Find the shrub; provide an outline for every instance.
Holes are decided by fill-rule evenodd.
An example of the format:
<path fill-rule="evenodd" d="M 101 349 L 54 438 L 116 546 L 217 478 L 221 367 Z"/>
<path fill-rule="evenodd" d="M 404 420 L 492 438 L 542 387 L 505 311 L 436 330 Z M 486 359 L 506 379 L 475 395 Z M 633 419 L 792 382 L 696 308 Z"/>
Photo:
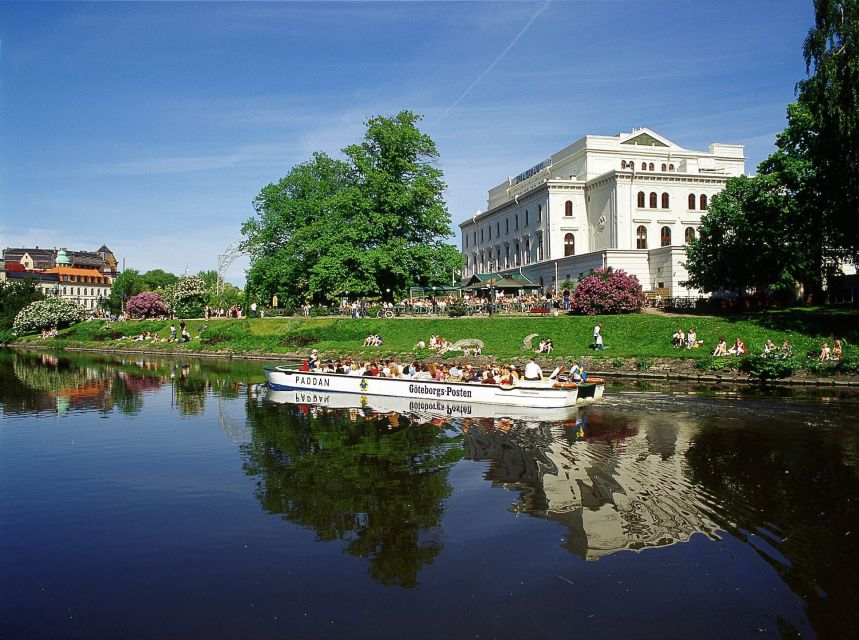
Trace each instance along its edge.
<path fill-rule="evenodd" d="M 24 334 L 51 328 L 61 328 L 86 319 L 86 310 L 80 305 L 72 301 L 57 297 L 52 297 L 30 303 L 16 315 L 12 328 L 14 333 L 19 336 Z"/>
<path fill-rule="evenodd" d="M 632 313 L 639 312 L 643 306 L 645 300 L 641 285 L 636 277 L 628 274 L 622 270 L 604 269 L 600 268 L 581 279 L 571 296 L 571 312 L 586 315 Z"/>
<path fill-rule="evenodd" d="M 145 292 L 134 296 L 127 301 L 126 306 L 126 311 L 131 318 L 155 318 L 161 316 L 165 316 L 169 314 L 169 310 L 168 306 L 162 298 L 157 294 L 149 292 Z"/>
<path fill-rule="evenodd" d="M 768 354 L 762 355 L 752 355 L 744 357 L 741 361 L 739 366 L 740 370 L 763 382 L 769 380 L 791 376 L 796 368 L 797 364 L 793 359 L 785 359 Z"/>
<path fill-rule="evenodd" d="M 176 317 L 185 317 L 198 318 L 203 316 L 205 311 L 205 300 L 206 288 L 204 280 L 198 276 L 181 276 L 176 283 L 165 288 L 165 297 L 170 308 Z"/>
<path fill-rule="evenodd" d="M 457 301 L 447 307 L 447 312 L 450 317 L 462 317 L 466 315 L 467 311 L 466 307 L 462 301 Z"/>
<path fill-rule="evenodd" d="M 284 337 L 279 343 L 281 346 L 292 347 L 305 347 L 319 342 L 319 340 L 314 334 L 295 334 Z"/>
<path fill-rule="evenodd" d="M 642 357 L 638 357 L 636 360 L 636 366 L 637 370 L 644 372 L 648 371 L 652 366 L 650 361 Z"/>

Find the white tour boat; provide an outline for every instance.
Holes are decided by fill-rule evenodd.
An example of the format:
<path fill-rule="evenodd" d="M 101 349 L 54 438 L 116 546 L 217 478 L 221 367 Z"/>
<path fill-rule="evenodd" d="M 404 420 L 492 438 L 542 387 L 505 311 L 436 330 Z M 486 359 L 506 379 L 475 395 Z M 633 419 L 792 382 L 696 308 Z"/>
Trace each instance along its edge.
<path fill-rule="evenodd" d="M 562 422 L 575 419 L 578 410 L 575 406 L 550 409 L 495 405 L 437 399 L 426 399 L 410 397 L 372 396 L 347 393 L 296 390 L 290 391 L 278 391 L 269 388 L 264 400 L 277 404 L 306 405 L 331 409 L 336 409 L 369 411 L 384 414 L 392 413 L 429 418 L 445 418 L 509 419 L 527 421 L 552 422 Z"/>
<path fill-rule="evenodd" d="M 604 384 L 602 380 L 595 380 L 585 383 L 559 382 L 552 377 L 539 381 L 520 381 L 515 385 L 486 384 L 461 382 L 443 382 L 402 378 L 369 377 L 337 373 L 303 372 L 287 365 L 264 367 L 270 389 L 278 391 L 302 390 L 307 391 L 349 393 L 362 395 L 452 401 L 506 406 L 540 408 L 547 409 L 575 406 L 578 399 L 597 399 L 603 396 Z"/>

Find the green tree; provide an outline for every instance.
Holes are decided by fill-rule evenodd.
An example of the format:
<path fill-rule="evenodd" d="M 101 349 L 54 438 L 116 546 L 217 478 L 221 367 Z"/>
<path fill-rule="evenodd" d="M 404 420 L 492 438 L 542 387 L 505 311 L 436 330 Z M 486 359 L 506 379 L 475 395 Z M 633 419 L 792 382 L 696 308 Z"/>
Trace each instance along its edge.
<path fill-rule="evenodd" d="M 723 287 L 737 290 L 742 297 L 749 288 L 764 290 L 777 283 L 791 283 L 789 268 L 794 249 L 786 239 L 788 215 L 777 203 L 780 186 L 775 178 L 762 176 L 754 177 L 740 176 L 728 180 L 725 189 L 713 197 L 709 212 L 701 218 L 700 237 L 687 246 L 687 269 L 690 276 L 684 285 L 711 292 Z"/>
<path fill-rule="evenodd" d="M 0 282 L 0 331 L 11 329 L 16 315 L 32 302 L 45 299 L 39 287 L 39 281 L 35 278 L 25 278 L 24 280 Z"/>
<path fill-rule="evenodd" d="M 212 289 L 216 287 L 218 283 L 218 272 L 215 270 L 209 270 L 205 271 L 201 271 L 197 274 L 203 281 L 207 289 Z"/>
<path fill-rule="evenodd" d="M 143 279 L 138 271 L 133 269 L 126 269 L 115 278 L 113 282 L 109 299 L 109 303 L 111 310 L 117 313 L 121 311 L 123 307 L 124 301 L 144 291 L 145 289 L 145 284 Z"/>
<path fill-rule="evenodd" d="M 165 288 L 173 284 L 178 280 L 178 276 L 172 273 L 159 269 L 155 269 L 144 273 L 141 277 L 146 291 L 154 291 Z"/>
<path fill-rule="evenodd" d="M 803 51 L 809 77 L 798 84 L 800 102 L 809 109 L 814 135 L 809 142 L 809 155 L 815 169 L 813 189 L 819 194 L 820 226 L 818 232 L 825 234 L 828 245 L 854 261 L 859 260 L 859 228 L 854 219 L 859 207 L 859 163 L 855 162 L 859 145 L 859 0 L 814 0 L 815 24 L 810 30 L 804 43 Z"/>
<path fill-rule="evenodd" d="M 451 273 L 463 265 L 456 249 L 442 241 L 450 235 L 450 218 L 442 198 L 444 186 L 441 171 L 433 165 L 438 156 L 434 142 L 417 128 L 419 117 L 405 110 L 393 118 L 378 116 L 368 121 L 363 143 L 345 148 L 346 163 L 317 152 L 309 161 L 296 166 L 279 183 L 267 185 L 253 202 L 258 216 L 244 223 L 245 248 L 252 256 L 248 277 L 248 289 L 265 301 L 275 295 L 285 302 L 328 301 L 348 291 L 350 295 L 376 297 L 390 289 L 393 295 L 403 293 L 410 284 L 447 284 Z"/>
<path fill-rule="evenodd" d="M 344 152 L 350 160 L 358 209 L 355 224 L 361 230 L 360 247 L 364 251 L 363 261 L 371 270 L 377 291 L 403 291 L 411 284 L 418 284 L 422 275 L 428 284 L 445 284 L 449 279 L 446 275 L 449 266 L 455 268 L 456 264 L 442 265 L 442 275 L 434 264 L 440 253 L 450 263 L 452 256 L 445 248 L 444 239 L 450 236 L 451 219 L 443 198 L 444 185 L 442 172 L 436 165 L 438 154 L 434 141 L 416 127 L 421 117 L 408 111 L 402 111 L 394 117 L 377 116 L 369 120 L 363 143 L 345 148 Z"/>

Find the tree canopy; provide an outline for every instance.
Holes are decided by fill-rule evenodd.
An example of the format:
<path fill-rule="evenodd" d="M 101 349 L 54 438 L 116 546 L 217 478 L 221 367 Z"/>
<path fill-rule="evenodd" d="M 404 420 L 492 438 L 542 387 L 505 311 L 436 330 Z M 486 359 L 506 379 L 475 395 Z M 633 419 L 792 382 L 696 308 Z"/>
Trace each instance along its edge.
<path fill-rule="evenodd" d="M 687 248 L 689 284 L 711 292 L 723 286 L 741 291 L 753 287 L 758 290 L 802 283 L 806 293 L 819 297 L 828 278 L 836 274 L 841 260 L 859 261 L 859 227 L 853 219 L 859 208 L 859 165 L 854 158 L 859 146 L 859 0 L 815 0 L 815 26 L 809 31 L 803 50 L 809 76 L 798 84 L 799 100 L 787 107 L 787 127 L 776 138 L 777 150 L 759 165 L 757 177 L 729 179 L 724 192 L 714 198 L 709 212 L 702 218 L 701 237 Z"/>
<path fill-rule="evenodd" d="M 388 297 L 403 292 L 410 284 L 445 284 L 463 262 L 457 249 L 443 240 L 450 236 L 450 217 L 442 196 L 445 187 L 441 170 L 434 165 L 439 156 L 434 142 L 417 128 L 420 117 L 406 110 L 392 117 L 379 116 L 369 119 L 363 142 L 344 148 L 345 160 L 334 159 L 323 153 L 315 153 L 309 160 L 296 166 L 278 183 L 265 186 L 253 202 L 257 215 L 243 224 L 244 246 L 252 258 L 247 287 L 266 300 L 274 295 L 292 303 L 328 301 L 349 292 L 350 297 Z"/>
<path fill-rule="evenodd" d="M 819 196 L 817 200 L 823 230 L 831 231 L 828 244 L 841 255 L 855 262 L 859 259 L 859 228 L 854 219 L 859 207 L 859 165 L 856 161 L 856 154 L 859 149 L 859 0 L 814 0 L 815 24 L 808 33 L 802 48 L 809 76 L 797 85 L 800 102 L 808 109 L 812 134 L 809 139 L 808 152 L 814 168 L 812 187 Z"/>

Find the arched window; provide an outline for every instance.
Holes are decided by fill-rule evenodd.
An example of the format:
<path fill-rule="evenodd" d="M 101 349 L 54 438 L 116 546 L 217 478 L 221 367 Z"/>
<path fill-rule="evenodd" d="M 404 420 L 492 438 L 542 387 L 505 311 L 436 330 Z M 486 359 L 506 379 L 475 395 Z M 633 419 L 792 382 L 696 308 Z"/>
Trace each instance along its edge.
<path fill-rule="evenodd" d="M 509 234 L 509 219 L 505 219 L 505 234 Z"/>
<path fill-rule="evenodd" d="M 654 171 L 654 163 L 650 163 L 648 168 L 650 172 L 651 171 Z"/>
<path fill-rule="evenodd" d="M 496 237 L 500 237 L 500 222 L 496 222 Z"/>
<path fill-rule="evenodd" d="M 707 194 L 701 194 L 700 199 L 700 209 L 703 210 L 707 210 L 708 206 Z"/>
<path fill-rule="evenodd" d="M 542 204 L 538 204 L 537 217 L 537 223 L 541 222 L 542 218 Z"/>
<path fill-rule="evenodd" d="M 669 166 L 668 170 L 673 172 L 675 169 L 673 164 L 669 164 Z"/>
<path fill-rule="evenodd" d="M 667 169 L 666 164 L 664 163 L 662 164 L 661 165 L 661 171 L 665 172 Z"/>
<path fill-rule="evenodd" d="M 691 244 L 691 242 L 695 240 L 695 229 L 692 227 L 687 227 L 685 230 L 685 244 Z"/>
<path fill-rule="evenodd" d="M 575 255 L 575 241 L 573 233 L 567 233 L 564 238 L 564 256 L 571 256 Z"/>
<path fill-rule="evenodd" d="M 467 233 L 464 236 L 464 247 L 466 248 L 469 246 Z"/>
<path fill-rule="evenodd" d="M 661 207 L 662 209 L 666 209 L 670 208 L 669 205 L 669 194 L 666 192 L 661 195 Z"/>
<path fill-rule="evenodd" d="M 671 243 L 671 228 L 667 226 L 663 226 L 661 230 L 661 235 L 660 240 L 661 246 L 669 246 Z"/>
<path fill-rule="evenodd" d="M 647 170 L 647 163 L 643 162 L 641 164 L 641 170 Z"/>
<path fill-rule="evenodd" d="M 657 196 L 656 192 L 651 192 L 649 196 L 649 204 L 650 208 L 657 208 Z"/>
<path fill-rule="evenodd" d="M 490 240 L 492 239 L 492 235 L 491 224 L 488 228 L 488 239 Z"/>
<path fill-rule="evenodd" d="M 572 217 L 573 215 L 573 205 L 572 201 L 569 200 L 565 202 L 565 214 L 563 214 L 567 217 Z"/>
<path fill-rule="evenodd" d="M 480 232 L 480 240 L 482 244 L 484 241 L 484 229 L 481 229 Z"/>
<path fill-rule="evenodd" d="M 638 192 L 638 199 L 637 204 L 638 208 L 644 208 L 645 206 L 645 194 L 643 191 L 639 191 L 641 192 Z"/>
<path fill-rule="evenodd" d="M 505 268 L 509 268 L 510 264 L 510 253 L 509 249 L 510 249 L 509 245 L 506 245 L 505 248 L 505 263 L 504 261 Z"/>
<path fill-rule="evenodd" d="M 538 262 L 543 260 L 543 243 L 542 234 L 538 234 L 537 257 Z"/>
<path fill-rule="evenodd" d="M 520 246 L 518 240 L 515 245 L 515 266 L 519 266 L 521 261 L 520 250 Z"/>
<path fill-rule="evenodd" d="M 694 194 L 689 194 L 688 199 L 688 206 L 689 210 L 695 210 L 696 206 L 696 199 Z"/>
<path fill-rule="evenodd" d="M 529 226 L 529 212 L 526 208 L 525 212 L 524 225 L 525 227 Z"/>
<path fill-rule="evenodd" d="M 530 238 L 526 238 L 524 246 L 525 249 L 524 254 L 524 261 L 523 259 L 524 264 L 530 264 L 530 249 L 531 251 L 530 242 Z"/>
<path fill-rule="evenodd" d="M 519 226 L 519 218 L 518 213 L 516 213 L 514 219 L 514 230 L 518 230 Z"/>
<path fill-rule="evenodd" d="M 647 230 L 645 226 L 641 225 L 637 227 L 636 238 L 636 243 L 637 249 L 647 249 Z"/>

